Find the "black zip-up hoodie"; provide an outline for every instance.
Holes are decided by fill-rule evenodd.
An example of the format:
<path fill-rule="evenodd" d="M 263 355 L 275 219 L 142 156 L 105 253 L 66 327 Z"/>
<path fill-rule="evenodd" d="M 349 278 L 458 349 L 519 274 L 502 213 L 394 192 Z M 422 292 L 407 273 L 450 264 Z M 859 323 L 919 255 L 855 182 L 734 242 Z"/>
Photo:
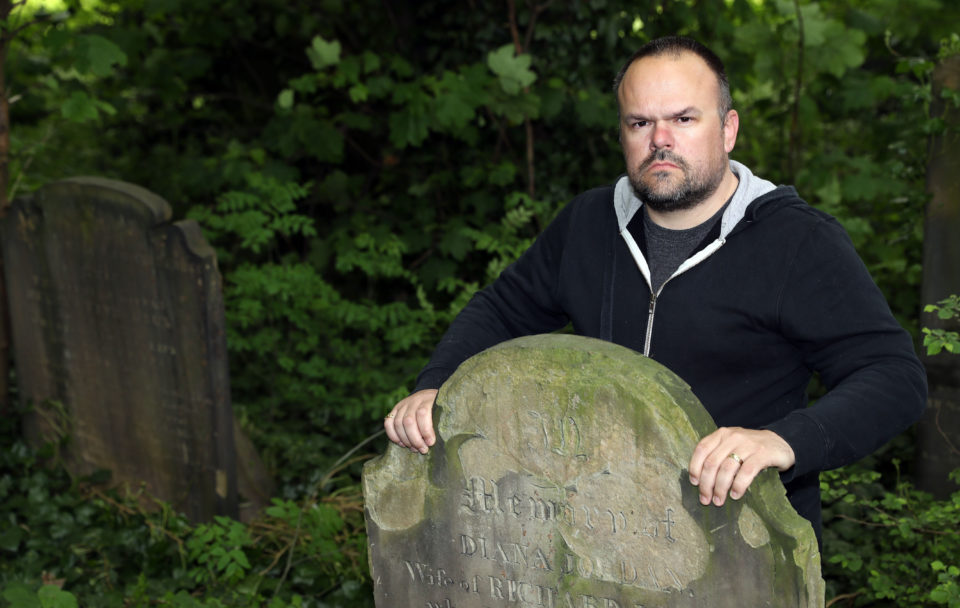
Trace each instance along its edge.
<path fill-rule="evenodd" d="M 624 176 L 614 185 L 587 191 L 565 207 L 532 246 L 491 285 L 477 293 L 452 324 L 419 377 L 416 390 L 439 387 L 465 359 L 495 344 L 524 335 L 551 332 L 571 322 L 577 334 L 603 339 L 637 350 L 667 366 L 687 382 L 718 425 L 771 429 L 791 444 L 797 463 L 782 475 L 791 503 L 822 537 L 818 472 L 848 464 L 870 453 L 918 419 L 926 404 L 926 377 L 908 333 L 899 326 L 839 222 L 804 203 L 792 187 L 777 187 L 752 175 L 744 165 L 730 161 L 740 183 L 720 222 L 694 253 L 652 296 L 643 249 L 641 206 Z M 829 391 L 808 408 L 806 389 L 814 370 Z"/>

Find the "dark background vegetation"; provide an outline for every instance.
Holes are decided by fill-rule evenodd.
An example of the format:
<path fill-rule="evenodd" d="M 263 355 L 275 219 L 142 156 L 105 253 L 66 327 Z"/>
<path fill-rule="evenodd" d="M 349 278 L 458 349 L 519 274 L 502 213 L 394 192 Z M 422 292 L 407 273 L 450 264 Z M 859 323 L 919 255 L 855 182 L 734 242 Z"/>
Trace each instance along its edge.
<path fill-rule="evenodd" d="M 164 505 L 147 511 L 136 497 L 43 465 L 54 451 L 29 449 L 20 439 L 17 415 L 3 417 L 0 446 L 0 606 L 85 606 L 372 606 L 358 478 L 362 461 L 385 448 L 380 419 L 408 389 L 447 324 L 475 290 L 492 279 L 525 248 L 565 202 L 584 189 L 613 181 L 623 171 L 611 78 L 625 57 L 651 37 L 677 33 L 695 36 L 726 60 L 742 128 L 733 156 L 773 182 L 795 184 L 806 200 L 840 218 L 901 322 L 919 337 L 927 144 L 945 125 L 929 114 L 931 69 L 960 48 L 960 5 L 950 0 L 647 0 L 433 1 L 145 0 L 71 2 L 16 6 L 7 21 L 6 86 L 11 104 L 8 192 L 15 196 L 69 175 L 101 175 L 140 184 L 170 200 L 177 218 L 196 217 L 215 247 L 224 279 L 234 410 L 279 482 L 272 508 L 248 524 L 222 519 L 195 527 Z M 824 565 L 829 604 L 838 606 L 960 606 L 959 497 L 935 500 L 908 485 L 913 448 L 909 434 L 860 465 L 825 475 L 826 523 Z"/>

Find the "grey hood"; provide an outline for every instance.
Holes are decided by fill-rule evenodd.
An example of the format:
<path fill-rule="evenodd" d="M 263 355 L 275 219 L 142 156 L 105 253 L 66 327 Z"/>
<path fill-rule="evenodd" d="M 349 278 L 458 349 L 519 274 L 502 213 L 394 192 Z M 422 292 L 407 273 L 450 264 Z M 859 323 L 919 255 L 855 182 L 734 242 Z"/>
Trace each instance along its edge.
<path fill-rule="evenodd" d="M 730 203 L 724 213 L 721 222 L 720 240 L 724 239 L 743 216 L 750 203 L 757 198 L 775 189 L 775 185 L 771 182 L 756 176 L 745 165 L 733 160 L 729 160 L 731 171 L 739 178 L 739 183 Z M 635 194 L 627 176 L 623 176 L 616 183 L 614 195 L 614 203 L 618 224 L 619 231 L 623 232 L 635 214 L 643 206 L 643 201 Z"/>

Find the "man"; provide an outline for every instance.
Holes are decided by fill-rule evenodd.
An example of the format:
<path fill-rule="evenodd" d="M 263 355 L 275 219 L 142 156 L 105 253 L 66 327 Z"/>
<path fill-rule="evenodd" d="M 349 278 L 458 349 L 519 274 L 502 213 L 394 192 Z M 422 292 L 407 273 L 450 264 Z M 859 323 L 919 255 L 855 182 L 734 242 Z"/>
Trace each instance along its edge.
<path fill-rule="evenodd" d="M 739 128 L 722 62 L 707 48 L 687 38 L 669 37 L 647 43 L 626 64 L 615 81 L 627 174 L 613 185 L 588 191 L 572 201 L 520 259 L 473 299 L 453 323 L 419 377 L 416 392 L 397 404 L 384 421 L 389 440 L 425 454 L 435 440 L 431 410 L 439 387 L 465 358 L 502 341 L 523 335 L 553 331 L 571 321 L 576 333 L 622 344 L 660 361 L 686 381 L 720 427 L 697 444 L 689 464 L 690 482 L 699 487 L 701 504 L 722 506 L 727 498 L 740 499 L 759 471 L 776 466 L 796 510 L 809 520 L 822 537 L 818 471 L 845 465 L 873 451 L 919 418 L 926 401 L 926 378 L 907 333 L 898 325 L 840 225 L 831 217 L 806 205 L 791 186 L 777 187 L 730 158 Z M 807 408 L 806 387 L 815 370 L 830 391 Z"/>

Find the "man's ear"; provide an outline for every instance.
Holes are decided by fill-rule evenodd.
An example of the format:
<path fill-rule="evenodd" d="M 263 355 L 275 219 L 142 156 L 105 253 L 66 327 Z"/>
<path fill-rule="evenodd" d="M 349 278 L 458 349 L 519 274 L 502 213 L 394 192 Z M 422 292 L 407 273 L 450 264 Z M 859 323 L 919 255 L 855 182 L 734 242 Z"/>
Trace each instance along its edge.
<path fill-rule="evenodd" d="M 732 109 L 728 111 L 722 127 L 725 151 L 729 154 L 734 148 L 739 127 L 739 117 L 737 111 Z"/>

